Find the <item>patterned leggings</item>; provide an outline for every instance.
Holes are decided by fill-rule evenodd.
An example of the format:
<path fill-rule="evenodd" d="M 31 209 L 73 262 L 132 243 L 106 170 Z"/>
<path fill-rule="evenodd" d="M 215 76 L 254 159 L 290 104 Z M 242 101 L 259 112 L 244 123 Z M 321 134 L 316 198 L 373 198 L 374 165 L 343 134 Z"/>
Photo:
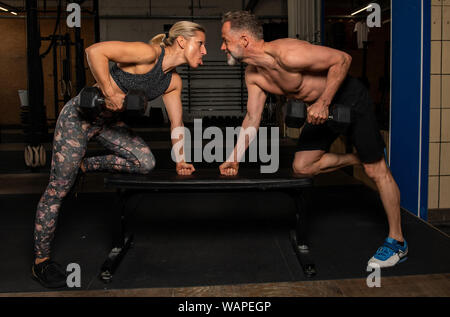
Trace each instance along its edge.
<path fill-rule="evenodd" d="M 92 171 L 113 171 L 144 174 L 150 172 L 155 167 L 155 159 L 146 143 L 122 122 L 115 120 L 108 120 L 100 117 L 94 122 L 85 121 L 76 108 L 79 98 L 75 97 L 66 104 L 62 110 L 57 121 L 54 133 L 53 152 L 49 183 L 37 206 L 34 236 L 34 248 L 36 258 L 45 258 L 50 256 L 50 246 L 55 231 L 58 214 L 63 199 L 69 192 L 75 181 L 82 161 L 87 172 Z M 84 158 L 88 142 L 92 138 L 117 155 L 102 156 Z"/>

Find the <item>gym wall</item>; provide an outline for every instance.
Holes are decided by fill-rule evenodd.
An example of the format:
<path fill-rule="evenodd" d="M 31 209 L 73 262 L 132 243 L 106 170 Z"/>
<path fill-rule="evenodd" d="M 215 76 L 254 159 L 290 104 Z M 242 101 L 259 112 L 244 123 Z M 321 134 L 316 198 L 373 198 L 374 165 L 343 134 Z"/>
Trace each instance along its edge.
<path fill-rule="evenodd" d="M 432 0 L 431 17 L 431 77 L 430 84 L 431 88 L 430 93 L 430 130 L 429 153 L 429 180 L 428 207 L 431 209 L 442 208 L 450 208 L 450 194 L 449 190 L 450 186 L 450 0 Z"/>
<path fill-rule="evenodd" d="M 99 1 L 100 23 L 100 41 L 116 40 L 125 41 L 148 41 L 155 35 L 164 31 L 163 24 L 172 24 L 180 20 L 171 18 L 147 19 L 141 18 L 148 15 L 159 16 L 184 16 L 189 17 L 192 12 L 194 16 L 221 16 L 224 12 L 242 9 L 243 0 L 229 0 L 225 2 L 218 0 L 198 0 L 192 1 L 194 7 L 191 11 L 191 1 L 181 0 L 159 0 L 143 1 L 137 0 L 131 1 L 112 0 L 108 1 Z M 26 24 L 25 13 L 21 13 L 22 17 L 8 18 L 1 17 L 9 14 L 0 12 L 0 33 L 5 35 L 0 50 L 0 68 L 3 72 L 0 76 L 0 85 L 9 89 L 0 91 L 1 109 L 0 125 L 20 125 L 20 105 L 17 90 L 27 89 L 26 55 Z M 208 54 L 204 60 L 226 60 L 225 55 L 220 51 L 221 39 L 221 20 L 193 20 L 203 25 L 207 28 L 207 46 Z M 48 119 L 55 118 L 53 95 L 52 52 L 43 60 L 45 99 Z M 258 15 L 287 15 L 287 7 L 286 0 L 280 1 L 259 1 L 254 11 Z M 84 40 L 85 47 L 94 43 L 94 18 L 87 13 L 82 13 L 81 36 Z M 56 19 L 39 18 L 41 36 L 45 37 L 52 34 Z M 61 34 L 66 33 L 66 13 L 63 7 L 63 16 L 61 20 Z M 75 84 L 75 51 L 72 47 L 72 79 Z M 86 62 L 86 85 L 94 83 Z M 47 1 L 47 10 L 55 10 L 56 1 Z M 10 5 L 24 6 L 24 1 L 8 1 Z M 42 41 L 41 53 L 45 51 L 50 42 Z M 85 1 L 82 7 L 92 8 L 92 1 Z M 65 56 L 65 49 L 61 47 L 61 53 L 63 60 Z M 58 68 L 62 67 L 62 60 L 58 59 Z M 40 11 L 44 1 L 39 1 Z M 69 30 L 72 36 L 74 40 L 73 30 Z M 56 15 L 56 13 L 49 13 L 45 15 Z"/>
<path fill-rule="evenodd" d="M 0 17 L 0 33 L 4 34 L 0 48 L 0 69 L 2 69 L 0 77 L 0 86 L 9 88 L 0 90 L 0 107 L 2 115 L 0 117 L 0 125 L 20 125 L 20 103 L 18 95 L 18 90 L 27 90 L 27 59 L 26 36 L 26 13 L 20 13 L 18 17 L 11 18 L 9 13 L 0 14 L 5 18 Z M 47 112 L 47 118 L 50 120 L 55 118 L 54 108 L 53 73 L 53 59 L 52 50 L 42 61 L 44 85 L 44 102 Z M 85 47 L 94 43 L 94 20 L 91 18 L 82 18 L 81 25 L 81 37 L 84 41 Z M 41 37 L 46 37 L 53 34 L 56 18 L 45 18 L 41 17 L 39 21 Z M 72 42 L 75 40 L 74 31 L 66 26 L 66 18 L 64 9 L 57 34 L 61 34 L 70 33 Z M 75 95 L 75 47 L 72 45 L 71 54 L 71 61 L 72 95 Z M 65 51 L 65 47 L 58 47 L 58 81 L 62 75 L 62 62 L 66 55 Z M 86 84 L 89 85 L 94 82 L 85 59 L 86 77 Z M 45 52 L 51 41 L 42 41 L 40 52 Z M 55 12 L 48 12 L 45 16 L 56 16 Z M 47 10 L 55 10 L 57 8 L 47 7 Z M 61 101 L 60 110 L 64 104 Z M 59 99 L 63 99 L 62 94 Z M 59 80 L 59 89 L 61 86 Z"/>

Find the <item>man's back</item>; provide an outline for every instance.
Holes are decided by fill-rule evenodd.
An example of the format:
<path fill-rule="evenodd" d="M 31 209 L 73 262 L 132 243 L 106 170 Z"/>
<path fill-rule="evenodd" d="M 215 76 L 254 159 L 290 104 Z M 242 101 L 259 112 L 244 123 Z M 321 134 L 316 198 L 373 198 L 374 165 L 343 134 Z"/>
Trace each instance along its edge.
<path fill-rule="evenodd" d="M 326 85 L 327 72 L 322 70 L 312 71 L 301 65 L 307 65 L 308 50 L 314 49 L 316 55 L 328 49 L 323 47 L 312 45 L 307 42 L 287 38 L 264 43 L 264 56 L 256 60 L 253 64 L 248 66 L 246 70 L 246 77 L 248 81 L 257 85 L 267 92 L 279 95 L 284 95 L 288 97 L 303 100 L 307 102 L 314 102 L 322 93 Z"/>

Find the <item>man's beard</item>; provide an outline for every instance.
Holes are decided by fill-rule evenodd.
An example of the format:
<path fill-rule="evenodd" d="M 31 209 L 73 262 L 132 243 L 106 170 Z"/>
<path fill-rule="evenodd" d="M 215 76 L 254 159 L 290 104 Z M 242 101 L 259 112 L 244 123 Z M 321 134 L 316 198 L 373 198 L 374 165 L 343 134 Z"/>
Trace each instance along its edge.
<path fill-rule="evenodd" d="M 233 56 L 229 51 L 228 54 L 227 59 L 227 63 L 229 66 L 233 66 L 239 63 L 240 63 L 241 58 L 236 56 Z"/>

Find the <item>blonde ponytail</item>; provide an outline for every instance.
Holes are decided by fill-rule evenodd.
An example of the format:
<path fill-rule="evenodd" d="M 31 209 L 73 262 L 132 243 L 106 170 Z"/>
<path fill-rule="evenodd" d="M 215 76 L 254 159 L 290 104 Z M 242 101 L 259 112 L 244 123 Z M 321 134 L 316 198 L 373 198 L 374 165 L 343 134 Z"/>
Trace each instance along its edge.
<path fill-rule="evenodd" d="M 150 44 L 155 44 L 164 45 L 163 40 L 164 40 L 166 36 L 164 33 L 160 33 L 162 34 L 159 34 L 155 36 L 151 39 Z"/>
<path fill-rule="evenodd" d="M 188 21 L 179 21 L 172 26 L 167 34 L 162 33 L 155 36 L 150 40 L 151 44 L 158 44 L 165 47 L 168 46 L 172 46 L 179 35 L 187 39 L 195 36 L 195 32 L 198 31 L 206 33 L 204 27 L 196 23 Z"/>

